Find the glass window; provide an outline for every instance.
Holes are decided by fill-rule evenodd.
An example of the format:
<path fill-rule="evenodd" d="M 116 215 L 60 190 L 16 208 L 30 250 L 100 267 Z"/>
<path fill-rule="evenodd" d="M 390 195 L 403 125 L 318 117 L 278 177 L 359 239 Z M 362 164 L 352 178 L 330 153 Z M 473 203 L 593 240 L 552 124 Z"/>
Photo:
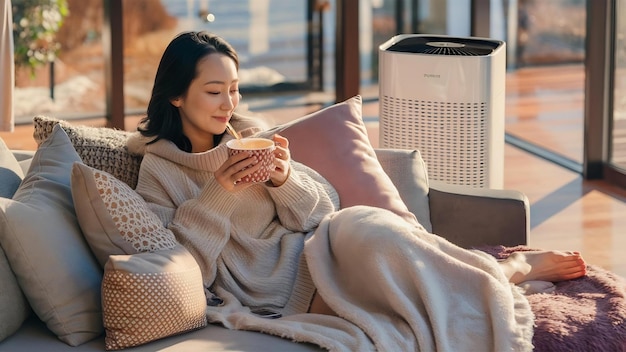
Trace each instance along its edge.
<path fill-rule="evenodd" d="M 518 13 L 517 64 L 521 66 L 530 65 L 562 63 L 567 62 L 582 62 L 584 58 L 586 13 L 584 0 L 518 0 Z"/>
<path fill-rule="evenodd" d="M 63 22 L 58 31 L 45 32 L 40 27 L 39 32 L 48 42 L 48 46 L 58 48 L 57 56 L 33 68 L 20 61 L 18 53 L 21 49 L 16 45 L 15 118 L 17 122 L 30 121 L 35 114 L 46 114 L 61 118 L 77 115 L 103 114 L 105 105 L 102 46 L 101 35 L 103 12 L 102 0 L 80 1 L 62 1 L 42 1 L 38 4 L 34 1 L 13 2 L 13 8 L 15 35 L 25 37 L 33 34 L 26 27 L 35 23 L 37 16 L 30 5 L 48 4 L 50 5 L 38 8 L 44 18 L 50 19 L 53 23 Z M 61 8 L 67 7 L 68 12 L 64 17 Z M 24 3 L 30 6 L 24 7 Z"/>
<path fill-rule="evenodd" d="M 570 165 L 582 165 L 583 159 L 584 86 L 585 80 L 584 60 L 585 56 L 586 20 L 586 2 L 582 0 L 517 0 L 517 7 L 517 45 L 514 54 L 515 70 L 507 73 L 507 103 L 506 132 L 530 145 L 533 149 L 538 148 L 551 159 Z"/>
<path fill-rule="evenodd" d="M 619 168 L 626 170 L 626 6 L 623 1 L 614 2 L 616 6 L 615 43 L 614 48 L 615 52 L 614 65 L 614 85 L 613 112 L 612 116 L 613 120 L 613 126 L 611 143 L 612 143 L 610 162 Z"/>
<path fill-rule="evenodd" d="M 206 30 L 220 35 L 232 45 L 239 54 L 240 62 L 240 89 L 244 95 L 258 92 L 305 89 L 309 88 L 307 65 L 307 1 L 268 0 L 161 0 L 157 18 L 153 18 L 148 24 L 125 27 L 125 104 L 127 110 L 143 110 L 147 104 L 155 74 L 161 54 L 170 40 L 179 32 L 191 30 Z M 125 0 L 124 17 L 129 17 L 139 10 L 135 0 Z"/>
<path fill-rule="evenodd" d="M 241 90 L 243 94 L 272 91 L 299 91 L 311 89 L 313 78 L 323 70 L 327 85 L 335 80 L 332 74 L 334 54 L 334 14 L 331 6 L 323 6 L 312 18 L 318 22 L 309 32 L 308 13 L 310 5 L 319 1 L 260 0 L 122 0 L 124 29 L 124 104 L 127 113 L 145 112 L 156 71 L 163 50 L 175 35 L 185 30 L 207 30 L 221 35 L 235 47 L 240 57 Z M 16 78 L 16 117 L 30 120 L 34 114 L 46 114 L 61 118 L 99 116 L 104 116 L 106 108 L 104 67 L 105 62 L 102 38 L 104 11 L 104 0 L 59 0 L 55 2 L 67 4 L 69 11 L 54 39 L 59 46 L 58 57 L 51 63 L 47 63 L 31 71 L 26 67 L 18 68 Z M 324 50 L 311 46 L 313 42 L 324 45 Z M 320 65 L 321 56 L 326 64 Z M 318 65 L 311 69 L 314 60 Z"/>

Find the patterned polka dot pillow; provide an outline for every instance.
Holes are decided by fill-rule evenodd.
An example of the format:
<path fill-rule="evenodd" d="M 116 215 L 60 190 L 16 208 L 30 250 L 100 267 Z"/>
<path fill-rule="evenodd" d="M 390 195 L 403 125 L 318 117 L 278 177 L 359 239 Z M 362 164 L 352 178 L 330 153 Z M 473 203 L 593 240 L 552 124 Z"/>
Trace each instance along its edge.
<path fill-rule="evenodd" d="M 139 345 L 165 337 L 197 329 L 206 326 L 206 302 L 200 269 L 194 258 L 183 246 L 178 244 L 172 232 L 165 228 L 143 199 L 125 183 L 108 173 L 80 163 L 72 165 L 71 186 L 77 217 L 84 236 L 99 262 L 105 269 L 101 288 L 103 318 L 105 333 L 105 349 L 116 350 Z"/>
<path fill-rule="evenodd" d="M 102 286 L 103 319 L 105 331 L 105 350 L 117 350 L 140 345 L 162 338 L 198 329 L 207 326 L 205 311 L 206 303 L 200 269 L 193 257 L 181 244 L 172 249 L 128 255 L 113 255 L 105 265 Z"/>
<path fill-rule="evenodd" d="M 77 218 L 84 236 L 100 264 L 104 266 L 110 255 L 132 254 L 172 248 L 178 244 L 174 235 L 169 229 L 165 228 L 158 217 L 149 208 L 143 198 L 125 183 L 108 173 L 80 163 L 75 163 L 72 168 L 71 187 Z"/>

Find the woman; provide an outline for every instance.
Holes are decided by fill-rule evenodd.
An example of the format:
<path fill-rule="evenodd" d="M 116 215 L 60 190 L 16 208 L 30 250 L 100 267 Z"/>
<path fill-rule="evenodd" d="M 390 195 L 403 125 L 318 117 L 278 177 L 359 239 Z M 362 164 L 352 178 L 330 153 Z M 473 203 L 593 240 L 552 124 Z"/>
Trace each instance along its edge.
<path fill-rule="evenodd" d="M 508 283 L 525 284 L 532 280 L 558 281 L 576 278 L 585 274 L 585 263 L 578 253 L 550 251 L 517 253 L 500 262 L 474 251 L 468 251 L 402 221 L 382 209 L 361 207 L 339 210 L 338 196 L 330 184 L 314 171 L 290 159 L 287 139 L 275 134 L 275 169 L 267 183 L 238 183 L 239 179 L 254 172 L 259 166 L 254 158 L 242 153 L 229 157 L 224 143 L 231 138 L 225 131 L 229 121 L 240 131 L 255 132 L 255 122 L 234 113 L 240 101 L 237 54 L 229 44 L 217 36 L 204 32 L 185 32 L 176 37 L 165 50 L 159 66 L 146 116 L 139 127 L 145 147 L 137 188 L 163 222 L 195 257 L 201 268 L 205 286 L 214 290 L 227 301 L 225 305 L 269 310 L 292 320 L 262 323 L 223 309 L 213 317 L 228 327 L 259 330 L 316 343 L 332 349 L 334 344 L 321 337 L 327 329 L 347 331 L 346 321 L 356 324 L 368 337 L 354 337 L 360 349 L 370 341 L 378 349 L 394 348 L 447 349 L 468 345 L 449 337 L 459 331 L 493 335 L 485 338 L 487 345 L 515 349 L 529 347 L 528 331 L 533 325 L 515 316 L 515 305 L 522 301 Z M 458 312 L 494 311 L 469 318 L 473 322 L 449 331 L 453 314 L 445 311 L 454 303 Z M 479 297 L 496 291 L 507 297 L 498 302 Z M 454 300 L 441 298 L 457 291 L 466 304 L 459 306 Z M 308 326 L 309 330 L 288 323 L 294 320 Z M 549 289 L 550 285 L 530 285 L 535 289 Z M 326 317 L 307 315 L 302 313 L 323 313 Z M 495 322 L 503 315 L 506 325 Z M 467 287 L 460 289 L 457 282 L 465 282 Z M 407 330 L 412 337 L 404 342 Z"/>

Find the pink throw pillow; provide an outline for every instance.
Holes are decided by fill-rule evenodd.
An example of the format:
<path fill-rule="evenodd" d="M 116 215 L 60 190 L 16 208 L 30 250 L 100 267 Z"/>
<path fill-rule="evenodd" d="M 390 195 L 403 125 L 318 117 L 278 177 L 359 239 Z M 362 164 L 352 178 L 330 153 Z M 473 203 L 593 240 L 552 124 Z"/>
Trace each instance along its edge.
<path fill-rule="evenodd" d="M 360 96 L 355 96 L 343 102 L 335 104 L 287 123 L 278 126 L 263 133 L 268 135 L 278 133 L 288 138 L 292 158 L 314 169 L 329 181 L 338 192 L 342 208 L 358 205 L 374 206 L 390 210 L 416 225 L 418 222 L 414 214 L 410 212 L 401 198 L 397 189 L 382 167 L 369 140 L 362 118 L 362 100 Z"/>

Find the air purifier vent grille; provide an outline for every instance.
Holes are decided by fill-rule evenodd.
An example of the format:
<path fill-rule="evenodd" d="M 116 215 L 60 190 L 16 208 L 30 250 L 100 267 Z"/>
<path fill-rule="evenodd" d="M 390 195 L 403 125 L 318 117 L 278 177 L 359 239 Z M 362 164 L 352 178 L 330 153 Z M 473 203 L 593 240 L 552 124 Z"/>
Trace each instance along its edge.
<path fill-rule="evenodd" d="M 498 48 L 498 44 L 492 41 L 469 38 L 445 37 L 445 38 L 434 36 L 418 36 L 405 39 L 392 45 L 387 49 L 388 51 L 434 55 L 459 56 L 485 56 L 491 54 L 494 50 Z"/>
<path fill-rule="evenodd" d="M 478 187 L 488 187 L 488 145 L 477 141 L 486 141 L 488 130 L 486 102 L 462 103 L 427 101 L 404 99 L 381 95 L 382 112 L 380 118 L 380 145 L 384 148 L 418 149 L 427 164 L 429 178 L 453 184 L 461 184 Z"/>
<path fill-rule="evenodd" d="M 432 48 L 425 47 L 421 53 L 425 54 L 436 55 L 441 55 L 464 56 L 482 56 L 485 52 L 482 50 L 475 50 L 471 48 L 461 47 L 430 47 Z"/>

